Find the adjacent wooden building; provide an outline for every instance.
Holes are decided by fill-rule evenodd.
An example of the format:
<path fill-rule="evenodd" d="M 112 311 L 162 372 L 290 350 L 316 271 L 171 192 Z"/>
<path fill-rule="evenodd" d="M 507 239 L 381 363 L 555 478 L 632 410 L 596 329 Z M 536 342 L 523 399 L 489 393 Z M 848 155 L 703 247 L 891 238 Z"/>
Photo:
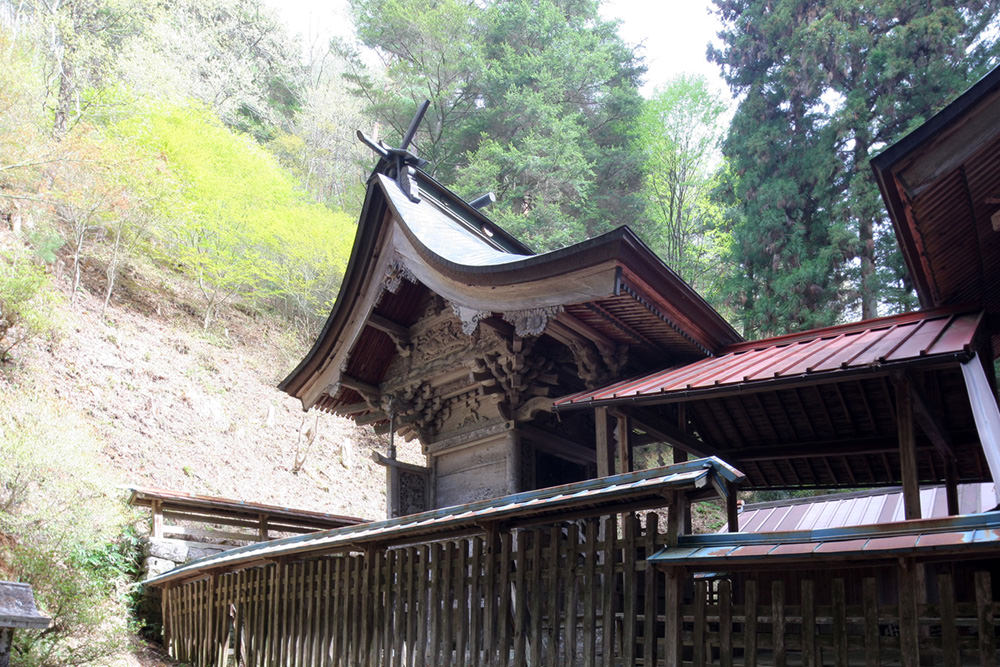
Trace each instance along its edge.
<path fill-rule="evenodd" d="M 1000 512 L 961 513 L 960 484 L 1000 483 L 1000 421 L 993 370 L 1000 332 L 1000 69 L 873 163 L 925 310 L 750 342 L 742 338 L 626 228 L 550 253 L 536 255 L 463 200 L 418 170 L 419 160 L 404 149 L 371 144 L 382 157 L 371 178 L 350 264 L 332 314 L 312 350 L 280 386 L 304 406 L 344 414 L 389 436 L 419 439 L 427 464 L 403 464 L 387 445 L 388 519 L 241 548 L 186 565 L 146 582 L 162 591 L 165 637 L 172 656 L 197 664 L 310 665 L 997 665 L 997 594 Z M 740 533 L 736 489 L 837 489 L 900 485 L 903 520 L 887 515 L 854 527 Z M 729 534 L 690 535 L 690 505 L 712 497 L 727 506 Z M 922 518 L 921 485 L 941 485 L 946 517 Z"/>

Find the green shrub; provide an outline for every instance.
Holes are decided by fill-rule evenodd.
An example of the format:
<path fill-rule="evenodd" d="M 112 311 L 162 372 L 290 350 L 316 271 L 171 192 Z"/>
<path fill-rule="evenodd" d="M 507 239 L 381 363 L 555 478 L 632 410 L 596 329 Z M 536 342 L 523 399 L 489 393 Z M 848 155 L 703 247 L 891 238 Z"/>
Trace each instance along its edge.
<path fill-rule="evenodd" d="M 32 396 L 22 386 L 0 397 L 0 501 L 0 556 L 5 578 L 31 583 L 41 611 L 54 620 L 50 628 L 38 631 L 21 630 L 15 633 L 12 655 L 13 665 L 34 666 L 86 664 L 121 649 L 128 641 L 132 623 L 128 612 L 136 570 L 137 548 L 128 513 L 112 479 L 107 478 L 97 457 L 98 439 L 84 421 L 49 396 Z"/>
<path fill-rule="evenodd" d="M 53 329 L 53 294 L 47 289 L 49 282 L 45 271 L 31 259 L 26 251 L 19 248 L 5 248 L 0 245 L 0 363 L 9 361 L 13 349 L 18 345 L 34 337 L 50 333 Z"/>

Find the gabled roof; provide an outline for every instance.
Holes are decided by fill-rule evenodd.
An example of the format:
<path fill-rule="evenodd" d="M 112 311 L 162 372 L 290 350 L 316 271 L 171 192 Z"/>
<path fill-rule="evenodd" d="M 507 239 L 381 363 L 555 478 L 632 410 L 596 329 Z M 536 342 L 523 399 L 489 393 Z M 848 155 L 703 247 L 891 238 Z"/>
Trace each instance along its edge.
<path fill-rule="evenodd" d="M 951 308 L 931 311 L 909 313 L 731 345 L 714 357 L 613 384 L 603 388 L 563 397 L 555 402 L 556 408 L 617 403 L 624 401 L 639 402 L 675 394 L 686 394 L 769 383 L 773 384 L 808 377 L 830 376 L 917 361 L 932 361 L 948 358 L 969 359 L 974 352 L 974 343 L 982 315 L 977 311 L 965 312 Z"/>
<path fill-rule="evenodd" d="M 336 303 L 312 350 L 278 387 L 301 400 L 304 407 L 332 408 L 359 400 L 359 395 L 337 384 L 342 373 L 374 386 L 379 383 L 395 350 L 392 338 L 368 323 L 373 313 L 405 329 L 417 318 L 420 293 L 400 284 L 424 286 L 450 302 L 458 314 L 471 319 L 472 324 L 495 313 L 508 317 L 545 310 L 547 316 L 563 318 L 610 344 L 636 345 L 661 363 L 671 358 L 698 358 L 741 339 L 734 329 L 626 227 L 553 252 L 536 255 L 472 207 L 419 170 L 414 176 L 420 199 L 413 201 L 392 179 L 377 171 L 371 176 L 353 250 Z M 518 335 L 539 333 L 519 329 Z"/>
<path fill-rule="evenodd" d="M 871 164 L 894 226 L 903 255 L 923 306 L 932 307 L 958 303 L 977 304 L 986 310 L 995 355 L 1000 352 L 1000 182 L 1000 68 L 996 68 L 921 126 L 874 158 Z"/>

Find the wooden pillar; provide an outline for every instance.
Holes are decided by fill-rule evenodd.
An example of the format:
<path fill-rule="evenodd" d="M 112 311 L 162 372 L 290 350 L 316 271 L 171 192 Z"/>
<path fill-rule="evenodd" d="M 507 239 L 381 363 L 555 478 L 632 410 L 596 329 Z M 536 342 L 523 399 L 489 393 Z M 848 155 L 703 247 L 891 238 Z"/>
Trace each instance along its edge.
<path fill-rule="evenodd" d="M 258 536 L 260 542 L 269 541 L 269 536 L 268 515 L 263 513 L 258 513 Z"/>
<path fill-rule="evenodd" d="M 912 402 L 907 378 L 900 378 L 895 383 L 898 440 L 899 444 L 901 475 L 905 516 L 907 520 L 921 518 L 919 483 L 917 467 L 916 449 Z"/>
<path fill-rule="evenodd" d="M 680 402 L 677 406 L 677 425 L 681 434 L 686 435 L 688 430 L 686 411 L 686 405 Z M 685 533 L 692 533 L 692 527 L 691 504 L 685 504 L 684 525 Z M 686 462 L 689 458 L 689 453 L 674 446 L 674 463 Z"/>
<path fill-rule="evenodd" d="M 595 431 L 597 462 L 597 471 L 598 477 L 605 477 L 614 473 L 614 451 L 611 445 L 611 435 L 609 426 L 608 411 L 607 407 L 597 407 L 595 410 Z"/>
<path fill-rule="evenodd" d="M 964 380 L 968 393 L 975 423 L 982 447 L 996 490 L 1000 495 L 1000 411 L 998 407 L 994 387 L 988 378 L 978 355 L 974 355 L 972 359 L 961 364 Z"/>
<path fill-rule="evenodd" d="M 164 532 L 163 527 L 163 519 L 162 500 L 151 500 L 151 531 L 152 537 L 156 538 L 163 537 Z"/>
<path fill-rule="evenodd" d="M 667 667 L 681 666 L 682 632 L 682 589 L 684 578 L 684 568 L 671 567 L 666 569 L 665 586 L 665 607 L 664 611 L 665 627 L 664 655 Z M 679 537 L 685 533 L 685 515 L 690 516 L 688 499 L 683 492 L 672 492 L 669 497 L 667 525 L 667 547 L 677 547 Z"/>
<path fill-rule="evenodd" d="M 739 532 L 738 494 L 736 486 L 727 482 L 726 485 L 727 494 L 726 501 L 727 512 L 728 532 L 733 533 Z"/>
<path fill-rule="evenodd" d="M 954 459 L 949 459 L 946 464 L 946 488 L 947 510 L 949 516 L 954 516 L 960 514 L 958 491 L 958 476 L 956 464 Z"/>
<path fill-rule="evenodd" d="M 615 438 L 617 449 L 618 473 L 625 473 L 633 471 L 633 466 L 631 440 L 631 423 L 628 416 L 621 413 L 616 414 Z"/>
<path fill-rule="evenodd" d="M 522 491 L 522 444 L 520 438 L 515 431 L 508 433 L 508 445 L 507 468 L 506 472 L 508 493 L 516 493 Z M 436 488 L 436 482 L 432 481 L 432 486 Z"/>

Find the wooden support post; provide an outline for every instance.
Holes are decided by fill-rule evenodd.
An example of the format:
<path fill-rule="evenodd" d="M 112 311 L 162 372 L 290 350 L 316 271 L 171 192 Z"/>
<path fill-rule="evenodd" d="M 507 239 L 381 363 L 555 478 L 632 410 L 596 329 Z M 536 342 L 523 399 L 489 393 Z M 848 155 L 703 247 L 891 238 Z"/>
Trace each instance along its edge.
<path fill-rule="evenodd" d="M 688 499 L 684 493 L 675 491 L 670 494 L 668 509 L 667 545 L 671 547 L 677 547 L 679 537 L 687 532 L 684 519 L 689 510 L 688 505 Z"/>
<path fill-rule="evenodd" d="M 996 490 L 1000 495 L 1000 413 L 992 384 L 988 378 L 977 354 L 973 358 L 961 365 L 964 381 L 967 388 L 974 419 L 981 444 Z"/>
<path fill-rule="evenodd" d="M 617 472 L 621 473 L 632 472 L 633 468 L 631 440 L 631 421 L 627 414 L 616 413 L 615 438 L 617 453 L 618 468 Z"/>
<path fill-rule="evenodd" d="M 677 427 L 681 434 L 687 434 L 687 424 L 686 405 L 682 403 L 677 403 Z M 679 463 L 687 461 L 689 457 L 688 452 L 675 446 L 673 449 L 673 463 Z"/>
<path fill-rule="evenodd" d="M 953 459 L 946 462 L 946 488 L 947 510 L 949 516 L 955 516 L 960 514 L 958 491 L 958 476 L 956 463 Z"/>
<path fill-rule="evenodd" d="M 611 445 L 611 436 L 608 417 L 608 409 L 605 407 L 597 407 L 595 410 L 595 432 L 596 444 L 598 477 L 605 477 L 614 473 L 614 451 Z"/>
<path fill-rule="evenodd" d="M 258 540 L 262 542 L 269 540 L 269 536 L 268 515 L 263 513 L 258 513 Z"/>
<path fill-rule="evenodd" d="M 162 500 L 151 500 L 151 531 L 152 537 L 156 538 L 163 537 L 164 534 Z"/>
<path fill-rule="evenodd" d="M 682 663 L 682 600 L 681 589 L 683 578 L 683 570 L 679 568 L 668 568 L 665 577 L 665 600 L 664 617 L 665 621 L 664 650 L 665 664 L 669 667 L 679 667 Z"/>
<path fill-rule="evenodd" d="M 911 395 L 908 389 L 908 378 L 896 378 L 895 384 L 897 425 L 905 518 L 908 520 L 921 518 L 920 503 L 919 481 L 917 468 L 916 449 Z"/>
<path fill-rule="evenodd" d="M 900 663 L 902 667 L 916 667 L 920 664 L 919 655 L 918 617 L 916 589 L 917 585 L 914 563 L 910 560 L 901 558 L 898 565 L 899 581 L 899 617 L 900 639 Z"/>
<path fill-rule="evenodd" d="M 733 533 L 739 532 L 738 495 L 736 485 L 726 482 L 727 492 L 726 501 L 728 528 L 728 532 Z"/>

